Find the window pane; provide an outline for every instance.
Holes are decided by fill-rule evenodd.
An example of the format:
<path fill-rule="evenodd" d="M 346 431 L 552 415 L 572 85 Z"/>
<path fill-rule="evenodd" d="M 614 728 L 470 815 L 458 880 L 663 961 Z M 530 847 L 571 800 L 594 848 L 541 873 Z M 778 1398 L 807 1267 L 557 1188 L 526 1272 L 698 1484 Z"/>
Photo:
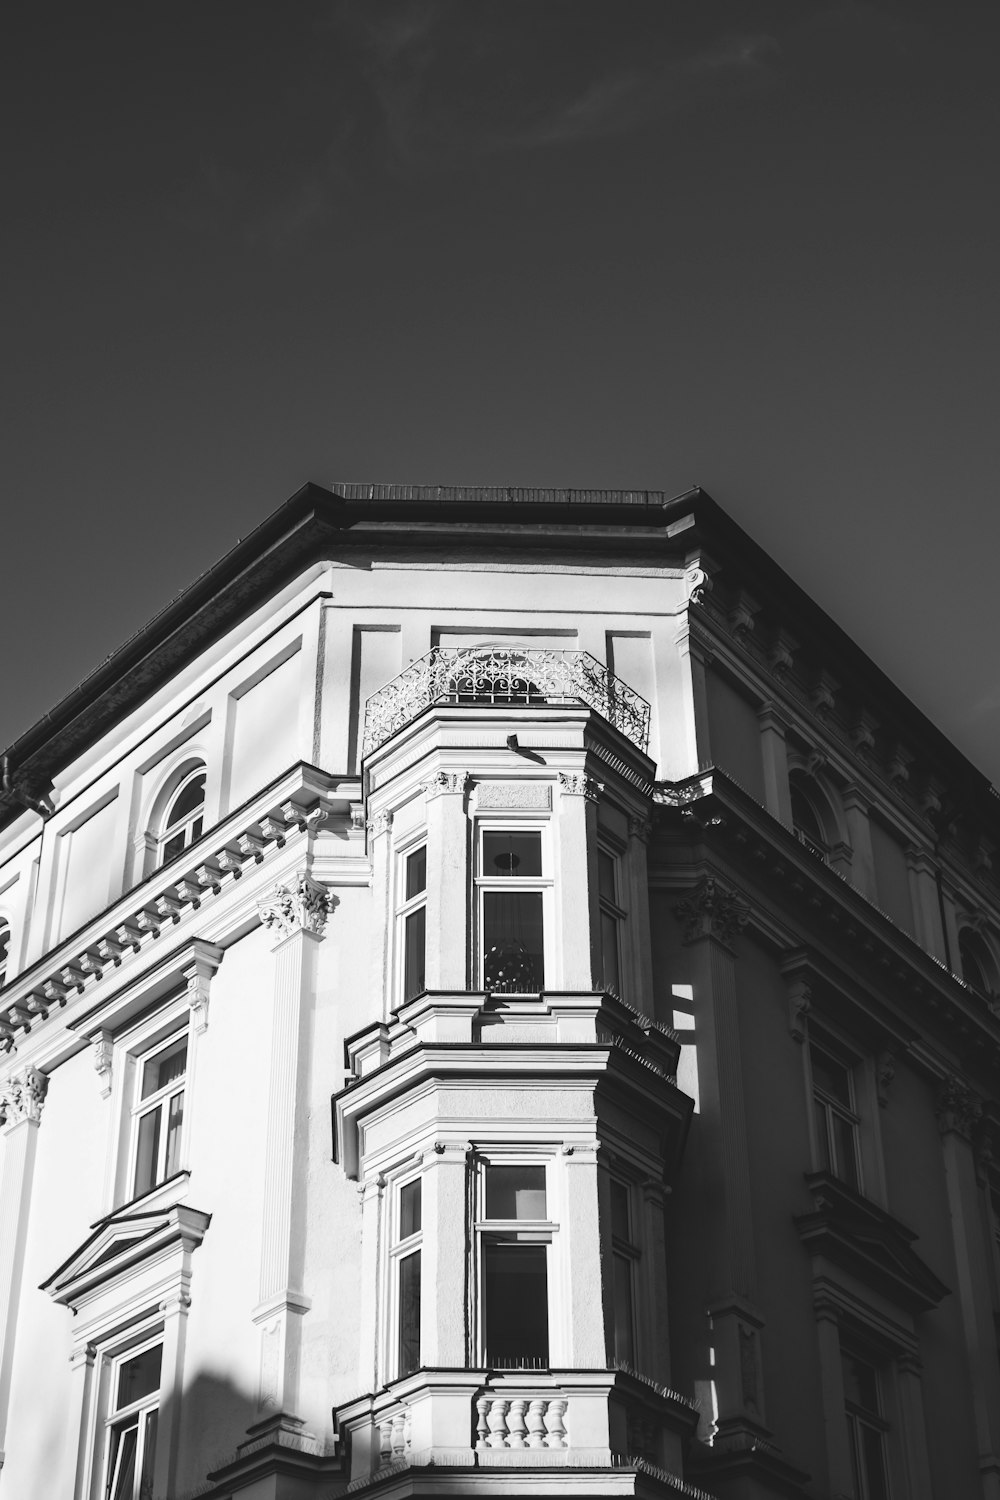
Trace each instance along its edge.
<path fill-rule="evenodd" d="M 842 1365 L 845 1400 L 850 1404 L 878 1416 L 881 1410 L 879 1396 L 877 1371 L 870 1363 L 845 1352 L 842 1356 Z"/>
<path fill-rule="evenodd" d="M 830 1138 L 829 1115 L 828 1107 L 820 1100 L 814 1099 L 815 1120 L 820 1166 L 821 1170 L 831 1171 L 833 1167 Z"/>
<path fill-rule="evenodd" d="M 633 1313 L 632 1298 L 632 1268 L 630 1260 L 626 1256 L 615 1255 L 613 1259 L 614 1265 L 614 1351 L 616 1359 L 634 1365 Z"/>
<path fill-rule="evenodd" d="M 541 892 L 505 891 L 483 892 L 483 911 L 484 984 L 487 989 L 510 993 L 532 993 L 540 990 L 544 982 L 543 941 L 543 909 Z"/>
<path fill-rule="evenodd" d="M 404 925 L 404 964 L 403 997 L 407 1001 L 425 989 L 426 908 L 421 906 L 406 917 Z"/>
<path fill-rule="evenodd" d="M 420 1307 L 421 1255 L 419 1251 L 399 1260 L 399 1329 L 398 1374 L 402 1376 L 413 1372 L 420 1367 Z"/>
<path fill-rule="evenodd" d="M 836 1157 L 836 1172 L 840 1179 L 856 1190 L 860 1187 L 857 1161 L 856 1138 L 856 1130 L 853 1122 L 846 1120 L 835 1112 L 831 1112 L 831 1119 L 834 1133 Z"/>
<path fill-rule="evenodd" d="M 405 867 L 405 895 L 407 900 L 420 893 L 426 889 L 426 848 L 422 847 L 407 857 Z"/>
<path fill-rule="evenodd" d="M 486 1362 L 491 1368 L 545 1368 L 548 1363 L 548 1332 L 546 1250 L 544 1246 L 487 1241 L 484 1245 L 484 1283 Z"/>
<path fill-rule="evenodd" d="M 610 854 L 604 851 L 598 851 L 598 885 L 600 897 L 613 903 L 617 901 L 615 874 L 615 860 Z"/>
<path fill-rule="evenodd" d="M 121 1363 L 119 1369 L 116 1410 L 123 1408 L 158 1391 L 160 1382 L 162 1346 L 156 1345 Z"/>
<path fill-rule="evenodd" d="M 160 1107 L 156 1107 L 140 1118 L 138 1131 L 135 1175 L 132 1195 L 137 1196 L 147 1191 L 154 1186 L 157 1180 L 157 1166 L 160 1130 Z"/>
<path fill-rule="evenodd" d="M 10 933 L 9 927 L 5 922 L 0 922 L 0 985 L 2 985 L 5 979 L 9 951 Z"/>
<path fill-rule="evenodd" d="M 825 1052 L 814 1046 L 809 1049 L 814 1086 L 850 1109 L 852 1105 L 849 1069 Z"/>
<path fill-rule="evenodd" d="M 184 833 L 178 833 L 169 839 L 163 847 L 162 862 L 164 863 L 168 862 L 183 851 L 185 844 Z"/>
<path fill-rule="evenodd" d="M 167 1116 L 167 1133 L 165 1157 L 163 1174 L 165 1179 L 173 1175 L 179 1168 L 181 1132 L 183 1121 L 184 1093 L 180 1092 L 170 1098 Z"/>
<path fill-rule="evenodd" d="M 186 1066 L 187 1046 L 187 1035 L 178 1038 L 168 1047 L 151 1058 L 144 1064 L 140 1097 L 144 1099 L 163 1088 L 184 1074 Z"/>
<path fill-rule="evenodd" d="M 134 1486 L 138 1425 L 134 1422 L 125 1427 L 112 1429 L 108 1487 L 107 1493 L 110 1500 L 134 1500 Z"/>
<path fill-rule="evenodd" d="M 541 832 L 483 831 L 483 876 L 524 877 L 541 877 Z"/>
<path fill-rule="evenodd" d="M 889 1495 L 886 1469 L 884 1441 L 882 1434 L 865 1424 L 860 1424 L 860 1433 L 861 1459 L 866 1483 L 865 1492 L 865 1500 L 887 1500 Z"/>
<path fill-rule="evenodd" d="M 417 1180 L 403 1186 L 400 1191 L 400 1218 L 399 1239 L 405 1239 L 421 1230 L 421 1182 Z"/>
<path fill-rule="evenodd" d="M 546 1220 L 545 1166 L 496 1166 L 488 1165 L 486 1169 L 486 1216 L 490 1219 L 517 1220 Z"/>
<path fill-rule="evenodd" d="M 155 1450 L 158 1425 L 158 1412 L 154 1410 L 146 1414 L 139 1493 L 139 1500 L 152 1500 L 155 1458 Z"/>
<path fill-rule="evenodd" d="M 628 1188 L 621 1182 L 612 1179 L 611 1186 L 611 1209 L 612 1235 L 626 1242 L 630 1241 L 629 1195 Z"/>
<path fill-rule="evenodd" d="M 201 807 L 204 800 L 205 774 L 200 774 L 190 782 L 182 789 L 172 805 L 166 821 L 169 828 Z"/>
<path fill-rule="evenodd" d="M 603 984 L 605 988 L 617 991 L 619 986 L 618 919 L 607 912 L 601 911 L 601 929 Z"/>

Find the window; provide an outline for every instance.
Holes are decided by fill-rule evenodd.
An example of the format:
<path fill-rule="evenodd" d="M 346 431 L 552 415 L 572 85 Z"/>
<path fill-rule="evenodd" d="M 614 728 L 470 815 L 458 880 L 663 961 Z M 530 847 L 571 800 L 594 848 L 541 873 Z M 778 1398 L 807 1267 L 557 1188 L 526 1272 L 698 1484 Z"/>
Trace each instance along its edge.
<path fill-rule="evenodd" d="M 830 1172 L 856 1191 L 861 1191 L 859 1140 L 859 1118 L 855 1110 L 853 1072 L 848 1063 L 813 1041 L 809 1048 L 818 1151 L 821 1169 Z"/>
<path fill-rule="evenodd" d="M 625 914 L 621 904 L 621 861 L 607 849 L 599 848 L 597 856 L 602 970 L 601 982 L 604 989 L 620 995 L 621 987 L 622 934 Z"/>
<path fill-rule="evenodd" d="M 854 1500 L 888 1500 L 889 1494 L 886 1448 L 888 1425 L 883 1416 L 879 1371 L 874 1365 L 853 1353 L 841 1351 L 848 1442 L 852 1471 Z"/>
<path fill-rule="evenodd" d="M 633 1238 L 630 1192 L 628 1185 L 616 1179 L 611 1180 L 611 1220 L 614 1315 L 613 1330 L 613 1350 L 615 1363 L 635 1367 L 634 1274 L 639 1253 Z"/>
<path fill-rule="evenodd" d="M 188 1040 L 186 1031 L 137 1058 L 136 1098 L 133 1110 L 133 1163 L 132 1197 L 138 1197 L 175 1174 L 180 1168 L 180 1154 L 184 1112 L 184 1091 L 187 1062 Z"/>
<path fill-rule="evenodd" d="M 829 846 L 821 819 L 814 802 L 807 789 L 806 777 L 793 773 L 790 778 L 790 797 L 793 829 L 800 842 L 811 852 L 825 861 L 828 857 Z"/>
<path fill-rule="evenodd" d="M 403 901 L 399 908 L 397 924 L 402 967 L 401 993 L 404 1003 L 421 993 L 425 987 L 426 928 L 426 899 L 427 877 L 426 846 L 421 847 L 402 856 L 402 883 Z"/>
<path fill-rule="evenodd" d="M 544 894 L 542 838 L 541 830 L 482 828 L 480 833 L 479 890 L 479 925 L 483 988 L 496 993 L 538 993 L 544 985 Z"/>
<path fill-rule="evenodd" d="M 112 1410 L 107 1422 L 107 1461 L 104 1494 L 107 1500 L 152 1500 L 161 1371 L 162 1345 L 156 1343 L 117 1361 L 112 1370 Z"/>
<path fill-rule="evenodd" d="M 553 1227 L 547 1222 L 546 1168 L 542 1165 L 488 1163 L 481 1177 L 482 1218 L 478 1226 L 480 1244 L 482 1345 L 486 1367 L 493 1369 L 546 1369 L 549 1355 L 547 1250 Z"/>
<path fill-rule="evenodd" d="M 11 933 L 9 925 L 5 920 L 0 919 L 0 988 L 5 984 L 9 958 Z"/>
<path fill-rule="evenodd" d="M 958 937 L 961 977 L 968 986 L 983 998 L 988 999 L 994 995 L 996 986 L 993 980 L 994 969 L 988 949 L 982 938 L 969 928 L 962 928 Z"/>
<path fill-rule="evenodd" d="M 397 1322 L 396 1353 L 397 1376 L 401 1377 L 412 1373 L 420 1367 L 421 1267 L 422 1186 L 419 1178 L 403 1184 L 398 1188 L 395 1245 L 393 1249 L 394 1275 L 397 1290 L 396 1309 Z"/>
<path fill-rule="evenodd" d="M 166 864 L 195 842 L 201 835 L 204 822 L 204 812 L 206 773 L 204 766 L 200 766 L 186 775 L 172 796 L 163 819 L 162 831 L 158 839 L 159 865 Z"/>

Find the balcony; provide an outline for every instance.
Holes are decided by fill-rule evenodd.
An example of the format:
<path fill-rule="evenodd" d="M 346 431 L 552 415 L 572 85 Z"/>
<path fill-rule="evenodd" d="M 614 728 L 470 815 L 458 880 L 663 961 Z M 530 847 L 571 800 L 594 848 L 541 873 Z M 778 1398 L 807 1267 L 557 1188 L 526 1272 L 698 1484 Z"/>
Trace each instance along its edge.
<path fill-rule="evenodd" d="M 587 652 L 493 647 L 489 648 L 435 648 L 370 697 L 366 705 L 362 755 L 369 756 L 428 707 L 442 704 L 510 707 L 571 704 L 583 704 L 597 712 L 644 753 L 649 741 L 650 705 Z"/>
<path fill-rule="evenodd" d="M 489 1470 L 564 1467 L 601 1470 L 640 1463 L 679 1477 L 683 1451 L 697 1421 L 696 1408 L 678 1394 L 625 1370 L 488 1371 L 470 1370 L 421 1370 L 338 1410 L 338 1427 L 347 1436 L 351 1462 L 351 1491 L 400 1470 L 430 1466 Z"/>

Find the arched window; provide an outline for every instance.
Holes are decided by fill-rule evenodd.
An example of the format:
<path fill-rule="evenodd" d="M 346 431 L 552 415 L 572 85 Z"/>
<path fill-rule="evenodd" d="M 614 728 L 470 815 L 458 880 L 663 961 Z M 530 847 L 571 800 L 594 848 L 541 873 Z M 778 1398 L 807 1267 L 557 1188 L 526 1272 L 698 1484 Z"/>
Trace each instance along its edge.
<path fill-rule="evenodd" d="M 793 772 L 790 778 L 790 794 L 793 829 L 802 844 L 819 857 L 826 860 L 829 853 L 829 844 L 823 822 L 817 808 L 815 797 L 810 791 L 808 780 L 803 774 Z"/>
<path fill-rule="evenodd" d="M 959 952 L 961 976 L 967 985 L 983 998 L 991 998 L 996 991 L 994 964 L 983 939 L 970 928 L 963 928 L 959 934 Z"/>
<path fill-rule="evenodd" d="M 202 764 L 188 771 L 174 792 L 167 806 L 158 840 L 158 863 L 162 865 L 170 861 L 199 838 L 203 830 L 206 771 Z"/>
<path fill-rule="evenodd" d="M 0 918 L 0 988 L 5 984 L 9 958 L 11 932 L 10 927 L 6 920 Z"/>

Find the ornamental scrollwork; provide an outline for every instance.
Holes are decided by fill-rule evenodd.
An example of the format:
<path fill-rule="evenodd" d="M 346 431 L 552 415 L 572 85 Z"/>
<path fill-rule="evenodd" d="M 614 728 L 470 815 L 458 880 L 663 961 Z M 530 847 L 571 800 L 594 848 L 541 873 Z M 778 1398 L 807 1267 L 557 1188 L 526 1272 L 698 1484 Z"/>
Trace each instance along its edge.
<path fill-rule="evenodd" d="M 303 871 L 299 871 L 289 882 L 276 885 L 269 896 L 258 902 L 258 909 L 263 923 L 281 939 L 302 931 L 322 936 L 332 904 L 330 894 L 326 888 Z"/>
<path fill-rule="evenodd" d="M 674 915 L 684 928 L 684 942 L 689 943 L 707 936 L 714 936 L 729 945 L 749 921 L 749 907 L 737 893 L 729 890 L 712 877 L 705 877 L 692 893 L 673 908 Z"/>
<path fill-rule="evenodd" d="M 445 793 L 458 794 L 464 794 L 470 778 L 468 772 L 448 772 L 440 770 L 421 782 L 421 788 L 429 799 Z"/>
<path fill-rule="evenodd" d="M 0 1087 L 0 1125 L 12 1125 L 24 1122 L 39 1123 L 48 1087 L 48 1077 L 35 1067 L 27 1067 L 20 1074 L 16 1074 Z"/>

